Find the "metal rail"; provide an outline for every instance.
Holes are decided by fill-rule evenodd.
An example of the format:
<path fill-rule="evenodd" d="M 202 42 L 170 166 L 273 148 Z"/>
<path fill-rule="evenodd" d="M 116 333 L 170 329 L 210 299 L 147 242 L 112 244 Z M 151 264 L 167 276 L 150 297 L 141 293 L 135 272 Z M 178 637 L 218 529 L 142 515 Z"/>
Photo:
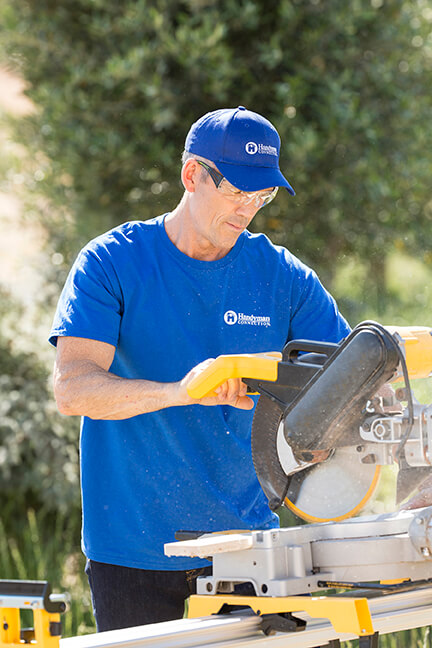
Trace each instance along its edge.
<path fill-rule="evenodd" d="M 337 634 L 328 620 L 311 619 L 305 614 L 297 614 L 307 620 L 306 630 L 298 633 L 280 633 L 266 637 L 261 630 L 261 618 L 254 615 L 243 616 L 237 613 L 229 616 L 216 616 L 193 619 L 187 619 L 65 639 L 60 640 L 60 648 L 170 648 L 278 648 L 315 648 L 335 640 L 346 641 L 358 638 L 353 634 Z M 386 634 L 424 626 L 432 624 L 432 587 L 368 599 L 375 633 Z"/>

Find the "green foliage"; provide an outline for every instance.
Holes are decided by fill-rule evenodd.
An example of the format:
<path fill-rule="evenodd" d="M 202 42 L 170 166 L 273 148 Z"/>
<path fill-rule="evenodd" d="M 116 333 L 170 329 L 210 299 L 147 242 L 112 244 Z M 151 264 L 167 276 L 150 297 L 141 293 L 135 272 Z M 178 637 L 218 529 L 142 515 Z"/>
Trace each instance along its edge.
<path fill-rule="evenodd" d="M 400 250 L 383 256 L 381 270 L 383 279 L 382 284 L 374 290 L 367 281 L 368 264 L 357 255 L 347 257 L 336 266 L 332 286 L 332 291 L 342 310 L 353 326 L 363 319 L 374 319 L 386 325 L 413 326 L 429 326 L 432 301 L 432 266 L 419 259 L 406 255 Z"/>
<path fill-rule="evenodd" d="M 45 509 L 40 509 L 37 514 L 30 508 L 25 515 L 13 515 L 11 510 L 7 511 L 11 523 L 7 529 L 0 518 L 0 574 L 2 578 L 28 580 L 47 580 L 51 585 L 54 592 L 67 593 L 70 599 L 68 610 L 62 618 L 63 628 L 63 636 L 74 636 L 91 632 L 95 629 L 91 608 L 90 595 L 84 572 L 85 560 L 79 549 L 80 525 L 80 517 L 77 513 L 55 516 Z M 24 619 L 29 626 L 33 619 Z"/>
<path fill-rule="evenodd" d="M 25 510 L 28 505 L 36 506 L 43 503 L 47 508 L 56 511 L 79 507 L 78 464 L 78 420 L 62 417 L 56 412 L 49 386 L 49 374 L 44 364 L 34 353 L 21 350 L 17 341 L 3 332 L 0 327 L 0 488 L 4 502 L 10 500 L 14 502 L 15 511 Z M 16 307 L 6 295 L 0 292 L 0 325 L 9 318 Z"/>
<path fill-rule="evenodd" d="M 432 74 L 431 10 L 423 0 L 320 1 L 304 0 L 128 0 L 124 2 L 87 0 L 61 2 L 25 0 L 19 3 L 3 0 L 0 8 L 5 28 L 0 39 L 12 65 L 31 83 L 28 93 L 39 109 L 19 125 L 19 137 L 35 154 L 29 181 L 39 189 L 55 209 L 41 208 L 44 223 L 51 223 L 55 249 L 63 253 L 67 264 L 79 245 L 93 235 L 129 218 L 145 219 L 172 207 L 180 195 L 179 159 L 188 126 L 203 113 L 222 106 L 243 104 L 268 116 L 283 136 L 282 166 L 298 192 L 294 200 L 281 192 L 276 202 L 257 216 L 255 226 L 272 234 L 276 241 L 288 245 L 330 278 L 337 258 L 355 251 L 368 265 L 368 281 L 380 281 L 380 257 L 396 242 L 407 250 L 423 253 L 430 248 L 432 211 L 428 186 L 432 168 L 430 119 Z"/>

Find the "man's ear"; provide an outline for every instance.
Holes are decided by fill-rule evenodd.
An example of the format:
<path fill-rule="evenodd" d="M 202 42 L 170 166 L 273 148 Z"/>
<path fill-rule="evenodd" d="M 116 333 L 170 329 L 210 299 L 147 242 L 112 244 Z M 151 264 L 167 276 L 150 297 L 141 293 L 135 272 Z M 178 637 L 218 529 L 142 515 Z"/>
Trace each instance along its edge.
<path fill-rule="evenodd" d="M 182 167 L 181 176 L 182 183 L 186 191 L 191 193 L 195 192 L 200 172 L 200 169 L 197 161 L 192 158 L 189 158 Z"/>

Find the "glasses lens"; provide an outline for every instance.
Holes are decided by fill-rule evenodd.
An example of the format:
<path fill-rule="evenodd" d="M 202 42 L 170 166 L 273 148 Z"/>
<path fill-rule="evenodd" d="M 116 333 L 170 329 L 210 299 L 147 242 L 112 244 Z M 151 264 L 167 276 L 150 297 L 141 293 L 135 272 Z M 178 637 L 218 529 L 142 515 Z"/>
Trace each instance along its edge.
<path fill-rule="evenodd" d="M 241 191 L 235 187 L 224 178 L 224 179 L 219 186 L 219 190 L 227 197 L 235 202 L 247 205 L 253 203 L 258 209 L 270 203 L 275 197 L 278 191 L 278 187 L 266 191 L 250 192 Z"/>
<path fill-rule="evenodd" d="M 270 191 L 263 193 L 261 193 L 262 206 L 269 204 L 275 197 L 277 195 L 279 187 L 275 187 Z"/>
<path fill-rule="evenodd" d="M 238 189 L 233 185 L 224 177 L 220 184 L 218 188 L 222 194 L 233 200 L 237 202 L 243 202 L 246 195 L 250 195 Z"/>

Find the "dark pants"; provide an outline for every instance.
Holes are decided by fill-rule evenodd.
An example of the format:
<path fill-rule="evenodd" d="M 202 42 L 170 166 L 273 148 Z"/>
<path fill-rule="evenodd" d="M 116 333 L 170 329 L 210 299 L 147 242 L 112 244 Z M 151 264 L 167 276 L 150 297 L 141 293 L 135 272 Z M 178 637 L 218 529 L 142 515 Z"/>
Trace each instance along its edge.
<path fill-rule="evenodd" d="M 190 595 L 196 593 L 196 580 L 198 576 L 211 573 L 211 567 L 186 571 L 158 571 L 137 569 L 107 564 L 88 560 L 85 571 L 88 577 L 92 598 L 92 604 L 98 632 L 172 620 L 182 618 L 184 613 L 184 602 Z"/>

